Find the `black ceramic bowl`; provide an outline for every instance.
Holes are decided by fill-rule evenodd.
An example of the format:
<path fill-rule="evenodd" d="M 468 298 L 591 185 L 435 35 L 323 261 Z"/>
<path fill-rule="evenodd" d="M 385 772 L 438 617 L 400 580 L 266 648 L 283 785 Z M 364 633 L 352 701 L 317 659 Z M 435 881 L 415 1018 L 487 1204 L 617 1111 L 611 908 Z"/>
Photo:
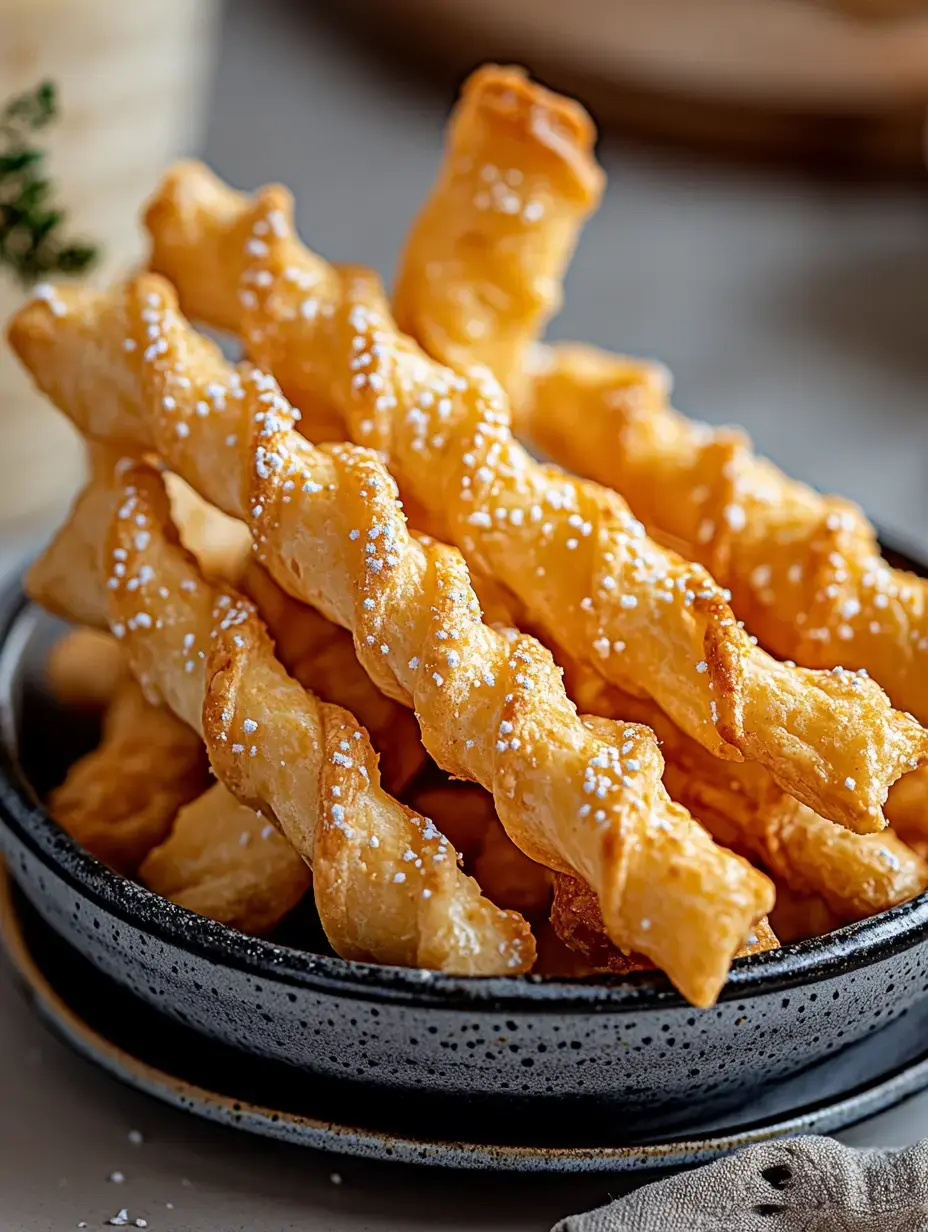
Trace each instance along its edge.
<path fill-rule="evenodd" d="M 477 1118 L 504 1141 L 514 1127 L 544 1126 L 548 1112 L 575 1126 L 573 1135 L 594 1142 L 606 1124 L 640 1134 L 692 1124 L 712 1113 L 749 1105 L 763 1086 L 816 1064 L 895 1020 L 928 995 L 928 895 L 826 937 L 737 961 L 716 1008 L 696 1011 L 657 973 L 572 982 L 535 977 L 467 978 L 359 964 L 251 938 L 203 919 L 112 873 L 73 844 L 39 803 L 87 740 L 73 716 L 56 709 L 41 687 L 42 664 L 62 626 L 28 603 L 16 583 L 0 603 L 0 846 L 23 893 L 59 935 L 105 973 L 150 1005 L 197 1031 L 240 1050 L 363 1088 L 379 1099 L 401 1096 L 404 1108 L 437 1109 L 461 1137 Z M 907 556 L 900 563 L 924 572 Z"/>

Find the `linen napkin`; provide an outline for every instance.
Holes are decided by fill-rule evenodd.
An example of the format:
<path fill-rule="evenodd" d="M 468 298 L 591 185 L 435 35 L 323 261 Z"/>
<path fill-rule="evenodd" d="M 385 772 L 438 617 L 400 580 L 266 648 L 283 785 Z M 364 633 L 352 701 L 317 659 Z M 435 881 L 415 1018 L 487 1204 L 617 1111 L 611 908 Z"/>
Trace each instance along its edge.
<path fill-rule="evenodd" d="M 828 1138 L 812 1136 L 754 1145 L 737 1154 L 692 1171 L 681 1173 L 644 1187 L 594 1212 L 569 1217 L 557 1224 L 551 1232 L 928 1232 L 928 1140 L 899 1151 L 855 1150 Z"/>

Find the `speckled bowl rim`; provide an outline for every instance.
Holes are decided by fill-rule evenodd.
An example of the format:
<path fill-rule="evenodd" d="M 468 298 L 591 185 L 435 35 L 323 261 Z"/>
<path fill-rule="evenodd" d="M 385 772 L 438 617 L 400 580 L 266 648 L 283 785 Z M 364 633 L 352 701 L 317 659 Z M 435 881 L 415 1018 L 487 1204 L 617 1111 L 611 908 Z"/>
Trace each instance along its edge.
<path fill-rule="evenodd" d="M 791 1110 L 720 1128 L 636 1144 L 581 1147 L 484 1143 L 397 1132 L 282 1110 L 193 1083 L 145 1059 L 144 1050 L 126 1048 L 89 1024 L 56 988 L 51 973 L 39 961 L 27 941 L 11 891 L 9 871 L 0 862 L 0 940 L 25 998 L 57 1036 L 80 1056 L 124 1084 L 178 1110 L 225 1127 L 304 1148 L 322 1150 L 349 1157 L 448 1169 L 534 1173 L 649 1173 L 706 1163 L 749 1145 L 810 1133 L 832 1134 L 884 1112 L 928 1087 L 928 1053 L 831 1097 L 804 1103 Z"/>
<path fill-rule="evenodd" d="M 83 850 L 56 824 L 35 794 L 18 759 L 14 688 L 25 647 L 43 613 L 25 596 L 20 572 L 0 593 L 0 823 L 55 875 L 102 909 L 166 943 L 255 977 L 340 997 L 471 1012 L 475 1006 L 507 1013 L 609 1013 L 630 1014 L 689 1006 L 661 972 L 640 972 L 627 976 L 568 981 L 542 976 L 460 977 L 429 971 L 359 963 L 274 945 L 199 916 L 114 873 Z M 911 901 L 818 938 L 736 960 L 718 1001 L 741 1002 L 809 985 L 867 967 L 928 940 L 928 891 Z M 913 571 L 928 575 L 928 569 L 912 551 L 882 542 Z"/>

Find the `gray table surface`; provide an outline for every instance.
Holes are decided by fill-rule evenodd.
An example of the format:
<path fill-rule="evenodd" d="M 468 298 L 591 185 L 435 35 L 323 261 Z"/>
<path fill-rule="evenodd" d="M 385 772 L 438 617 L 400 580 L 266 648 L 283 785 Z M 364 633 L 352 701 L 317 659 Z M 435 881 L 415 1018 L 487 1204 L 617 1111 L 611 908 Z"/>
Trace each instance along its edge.
<path fill-rule="evenodd" d="M 825 181 L 732 169 L 607 144 L 602 153 L 610 178 L 605 204 L 588 229 L 570 274 L 567 305 L 553 332 L 663 358 L 676 372 L 679 404 L 707 420 L 743 422 L 763 449 L 796 475 L 856 497 L 882 523 L 928 548 L 928 490 L 923 480 L 928 447 L 928 226 L 923 189 Z M 122 1088 L 67 1051 L 35 1020 L 0 962 L 0 1232 L 64 1232 L 84 1221 L 93 1229 L 125 1205 L 155 1232 L 288 1232 L 292 1229 L 544 1229 L 566 1212 L 598 1204 L 619 1186 L 609 1178 L 520 1180 L 371 1166 L 275 1146 L 205 1125 Z M 360 56 L 313 17 L 309 6 L 241 0 L 227 9 L 206 154 L 221 174 L 247 188 L 273 177 L 294 186 L 304 236 L 329 256 L 376 264 L 387 277 L 407 222 L 431 181 L 448 100 Z M 842 1136 L 853 1144 L 902 1145 L 928 1133 L 928 1094 Z M 145 1134 L 142 1146 L 128 1141 L 133 1128 Z M 125 1174 L 122 1186 L 106 1180 L 115 1169 Z"/>

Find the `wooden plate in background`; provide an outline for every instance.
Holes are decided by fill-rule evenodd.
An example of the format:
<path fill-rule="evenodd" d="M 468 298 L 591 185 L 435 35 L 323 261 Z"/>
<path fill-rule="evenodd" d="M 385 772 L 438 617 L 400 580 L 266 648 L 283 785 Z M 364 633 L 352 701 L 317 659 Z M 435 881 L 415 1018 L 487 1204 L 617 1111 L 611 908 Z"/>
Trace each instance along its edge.
<path fill-rule="evenodd" d="M 846 163 L 911 169 L 922 167 L 928 88 L 928 17 L 923 6 L 902 0 L 906 14 L 879 21 L 861 20 L 839 10 L 841 5 L 808 3 L 803 0 L 381 0 L 377 6 L 363 5 L 365 27 L 375 21 L 394 51 L 414 51 L 431 67 L 459 74 L 486 58 L 522 62 L 549 84 L 581 96 L 601 121 L 639 134 L 713 145 L 742 153 L 759 152 Z M 841 0 L 842 5 L 878 16 L 900 10 L 899 0 Z"/>

